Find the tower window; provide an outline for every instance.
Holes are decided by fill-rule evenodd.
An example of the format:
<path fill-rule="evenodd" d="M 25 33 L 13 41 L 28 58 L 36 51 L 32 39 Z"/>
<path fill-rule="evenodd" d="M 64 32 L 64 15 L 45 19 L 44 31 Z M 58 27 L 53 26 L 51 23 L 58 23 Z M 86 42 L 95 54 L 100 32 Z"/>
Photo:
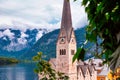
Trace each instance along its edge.
<path fill-rule="evenodd" d="M 60 49 L 60 55 L 66 55 L 66 49 Z"/>
<path fill-rule="evenodd" d="M 62 50 L 60 50 L 60 55 L 62 55 Z"/>
<path fill-rule="evenodd" d="M 76 50 L 71 50 L 71 55 L 74 55 L 75 51 Z"/>
<path fill-rule="evenodd" d="M 64 54 L 62 55 L 66 55 L 66 50 L 64 48 Z"/>
<path fill-rule="evenodd" d="M 62 56 L 64 54 L 64 50 L 62 50 Z"/>

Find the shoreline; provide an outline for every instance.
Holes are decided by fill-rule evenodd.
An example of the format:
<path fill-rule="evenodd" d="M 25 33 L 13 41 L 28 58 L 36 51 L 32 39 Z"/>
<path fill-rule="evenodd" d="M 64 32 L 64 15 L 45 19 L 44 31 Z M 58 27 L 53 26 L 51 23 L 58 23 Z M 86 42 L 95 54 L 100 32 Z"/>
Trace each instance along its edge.
<path fill-rule="evenodd" d="M 0 66 L 8 65 L 20 63 L 18 62 L 20 61 L 14 58 L 2 57 L 0 57 Z"/>

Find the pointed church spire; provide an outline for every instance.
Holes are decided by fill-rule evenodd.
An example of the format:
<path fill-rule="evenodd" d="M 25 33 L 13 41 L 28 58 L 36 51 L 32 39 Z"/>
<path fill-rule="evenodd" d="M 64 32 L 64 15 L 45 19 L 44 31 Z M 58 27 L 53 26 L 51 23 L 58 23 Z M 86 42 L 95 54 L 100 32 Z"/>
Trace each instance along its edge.
<path fill-rule="evenodd" d="M 72 27 L 72 21 L 71 16 L 70 3 L 68 0 L 64 0 L 63 11 L 62 15 L 61 28 L 64 27 L 68 28 L 66 27 Z"/>
<path fill-rule="evenodd" d="M 70 1 L 66 0 L 64 0 L 63 10 L 62 17 L 61 25 L 61 29 L 65 29 L 67 36 L 68 42 L 70 39 L 71 31 L 73 30 L 72 25 L 71 12 L 70 5 Z"/>

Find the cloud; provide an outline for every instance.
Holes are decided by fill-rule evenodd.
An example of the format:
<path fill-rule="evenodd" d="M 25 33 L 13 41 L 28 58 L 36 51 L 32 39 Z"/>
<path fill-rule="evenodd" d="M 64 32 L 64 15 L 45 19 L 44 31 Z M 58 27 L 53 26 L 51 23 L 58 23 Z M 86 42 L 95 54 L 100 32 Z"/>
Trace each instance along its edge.
<path fill-rule="evenodd" d="M 26 38 L 30 36 L 28 35 L 23 32 L 21 32 L 21 34 L 20 38 L 17 39 L 18 43 L 18 44 L 25 45 L 27 44 L 27 42 Z"/>
<path fill-rule="evenodd" d="M 28 35 L 23 32 L 21 32 L 21 37 L 16 40 L 18 40 L 18 44 L 26 45 L 27 41 L 26 38 L 30 36 Z"/>
<path fill-rule="evenodd" d="M 4 36 L 2 32 L 0 30 L 0 38 Z"/>
<path fill-rule="evenodd" d="M 23 32 L 21 32 L 21 38 L 26 38 L 30 36 L 28 35 Z"/>
<path fill-rule="evenodd" d="M 16 43 L 12 41 L 10 44 L 2 48 L 10 52 L 13 51 L 18 51 L 22 50 L 28 46 L 25 44 L 24 45 L 24 40 L 20 40 L 19 39 L 20 43 Z M 23 41 L 23 42 L 22 43 L 22 41 Z"/>
<path fill-rule="evenodd" d="M 13 39 L 15 34 L 13 33 L 8 29 L 7 29 L 1 34 L 4 36 L 8 36 L 11 41 Z"/>
<path fill-rule="evenodd" d="M 0 39 L 2 36 L 4 40 L 7 40 L 6 37 L 3 36 L 8 36 L 10 40 L 11 41 L 9 45 L 3 47 L 3 49 L 10 51 L 19 51 L 25 48 L 26 48 L 27 44 L 27 39 L 25 39 L 29 36 L 23 32 L 21 32 L 21 34 L 20 38 L 15 39 L 15 35 L 14 37 L 15 34 L 13 33 L 8 29 L 7 29 L 2 32 L 0 32 Z M 16 39 L 17 41 L 18 42 L 15 41 Z"/>
<path fill-rule="evenodd" d="M 25 38 L 18 38 L 18 44 L 26 45 L 27 41 Z"/>
<path fill-rule="evenodd" d="M 36 36 L 36 41 L 42 37 L 43 33 L 43 31 L 39 31 Z"/>
<path fill-rule="evenodd" d="M 63 0 L 35 0 L 37 1 L 33 0 L 2 0 L 0 3 L 0 15 L 1 13 L 0 20 L 0 25 L 6 24 L 8 25 L 12 25 L 14 24 L 19 25 L 13 22 L 16 22 L 21 23 L 21 22 L 28 25 L 28 24 L 33 26 L 27 26 L 28 29 L 28 27 L 33 28 L 44 28 L 53 29 L 60 28 L 60 25 L 62 14 Z M 87 24 L 87 19 L 86 15 L 87 16 L 84 11 L 84 7 L 81 7 L 81 0 L 74 2 L 71 1 L 71 7 L 73 23 L 73 27 L 78 28 L 83 26 Z M 26 30 L 26 26 L 25 24 L 22 28 L 21 26 L 22 30 L 24 27 Z M 11 27 L 14 28 L 15 28 L 15 26 Z"/>

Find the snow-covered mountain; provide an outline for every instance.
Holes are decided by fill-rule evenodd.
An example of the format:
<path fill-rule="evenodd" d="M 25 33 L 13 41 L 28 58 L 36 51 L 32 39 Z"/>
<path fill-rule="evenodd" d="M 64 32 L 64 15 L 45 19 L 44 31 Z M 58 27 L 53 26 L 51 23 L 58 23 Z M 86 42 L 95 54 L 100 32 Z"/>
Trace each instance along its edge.
<path fill-rule="evenodd" d="M 44 56 L 43 58 L 47 60 L 49 60 L 51 58 L 55 58 L 56 54 L 56 43 L 58 35 L 60 30 L 58 29 L 55 30 L 50 32 L 46 34 L 39 39 L 27 52 L 20 57 L 23 59 L 33 60 L 32 59 L 32 57 L 36 55 L 37 55 L 38 52 L 42 52 Z M 75 30 L 76 39 L 77 43 L 77 47 L 80 47 L 86 39 L 85 36 L 86 30 L 85 32 L 85 28 L 86 27 Z M 94 49 L 95 45 L 94 44 L 88 43 L 85 47 L 89 50 L 85 56 L 85 58 L 88 58 L 92 56 L 92 54 L 90 52 L 94 51 L 95 47 Z"/>
<path fill-rule="evenodd" d="M 42 28 L 41 29 L 35 28 L 26 29 L 22 30 L 24 29 L 19 29 L 17 25 L 17 27 L 14 26 L 14 28 L 9 26 L 9 29 L 8 27 L 7 29 L 8 25 L 1 25 L 0 28 L 0 56 L 4 56 L 17 57 L 21 54 L 21 55 L 23 54 L 35 44 L 39 38 L 40 38 L 45 34 L 49 32 L 49 30 Z M 26 26 L 28 26 L 27 24 Z"/>
<path fill-rule="evenodd" d="M 31 24 L 28 24 L 24 22 L 14 21 L 13 20 L 11 24 L 0 24 L 0 56 L 13 57 L 20 59 L 26 59 L 31 60 L 33 56 L 34 56 L 38 53 L 36 52 L 43 52 L 46 57 L 45 59 L 48 60 L 50 59 L 48 58 L 55 57 L 56 48 L 55 44 L 56 44 L 57 37 L 59 32 L 58 28 L 57 30 L 55 30 L 51 28 L 52 29 L 46 29 L 48 28 L 42 25 L 40 26 L 35 26 Z M 80 47 L 81 45 L 85 40 L 85 27 L 82 28 L 78 29 L 75 30 L 75 31 L 77 42 L 77 46 Z M 88 44 L 87 47 L 90 47 L 91 45 L 92 44 Z M 87 57 L 91 56 L 91 54 L 87 54 Z"/>

